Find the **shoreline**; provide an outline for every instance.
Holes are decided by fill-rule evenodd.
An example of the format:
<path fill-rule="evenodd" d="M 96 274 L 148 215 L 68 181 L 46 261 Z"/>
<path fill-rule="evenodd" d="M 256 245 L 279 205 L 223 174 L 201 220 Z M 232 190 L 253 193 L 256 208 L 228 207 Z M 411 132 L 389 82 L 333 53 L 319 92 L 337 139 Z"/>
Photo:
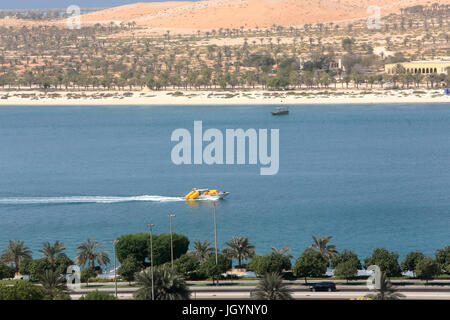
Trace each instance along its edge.
<path fill-rule="evenodd" d="M 290 91 L 150 91 L 146 90 L 129 92 L 125 91 L 88 91 L 66 92 L 20 91 L 0 92 L 0 106 L 109 106 L 131 106 L 196 105 L 312 105 L 335 104 L 378 104 L 387 103 L 391 104 L 398 103 L 450 103 L 450 95 L 444 95 L 441 89 L 423 91 L 408 89 L 406 90 L 375 90 L 371 91 L 363 90 L 340 90 L 332 91 L 328 90 Z"/>

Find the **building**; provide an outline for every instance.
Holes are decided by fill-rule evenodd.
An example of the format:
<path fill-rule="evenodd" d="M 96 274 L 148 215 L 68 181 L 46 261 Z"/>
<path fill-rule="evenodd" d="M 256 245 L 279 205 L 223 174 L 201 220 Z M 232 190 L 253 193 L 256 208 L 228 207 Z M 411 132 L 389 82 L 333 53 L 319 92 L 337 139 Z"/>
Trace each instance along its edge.
<path fill-rule="evenodd" d="M 385 73 L 392 74 L 399 73 L 397 66 L 400 65 L 403 67 L 402 72 L 414 74 L 442 74 L 440 73 L 448 74 L 448 68 L 450 68 L 450 60 L 445 61 L 443 60 L 439 60 L 437 61 L 419 61 L 399 63 L 389 64 L 385 64 Z"/>

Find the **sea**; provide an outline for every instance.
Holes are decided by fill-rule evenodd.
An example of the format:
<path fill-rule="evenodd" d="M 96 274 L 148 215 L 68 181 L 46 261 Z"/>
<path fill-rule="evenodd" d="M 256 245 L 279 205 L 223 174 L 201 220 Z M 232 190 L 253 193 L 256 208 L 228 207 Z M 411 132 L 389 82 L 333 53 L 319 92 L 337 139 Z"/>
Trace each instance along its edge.
<path fill-rule="evenodd" d="M 295 258 L 313 243 L 312 236 L 332 236 L 331 242 L 340 250 L 353 250 L 362 261 L 376 248 L 385 248 L 398 253 L 401 260 L 408 252 L 418 250 L 429 256 L 450 243 L 450 104 L 380 104 L 375 103 L 366 105 L 289 105 L 289 115 L 272 116 L 273 106 L 220 105 L 137 106 L 0 106 L 0 251 L 5 249 L 10 239 L 23 240 L 37 259 L 43 242 L 63 241 L 67 254 L 74 259 L 78 242 L 91 238 L 104 243 L 103 249 L 112 253 L 112 240 L 123 234 L 147 232 L 146 224 L 154 224 L 153 233 L 169 233 L 169 214 L 174 214 L 173 231 L 188 236 L 192 245 L 195 240 L 209 240 L 214 245 L 214 201 L 185 201 L 184 196 L 193 188 L 207 188 L 230 192 L 228 198 L 216 202 L 218 246 L 222 250 L 233 236 L 247 237 L 259 255 L 271 252 L 270 247 L 289 247 Z M 279 129 L 279 171 L 273 175 L 260 175 L 261 164 L 175 164 L 170 156 L 176 143 L 170 140 L 175 129 L 185 129 L 194 135 L 194 121 L 202 121 L 203 130 L 218 129 L 225 134 L 226 129 Z"/>

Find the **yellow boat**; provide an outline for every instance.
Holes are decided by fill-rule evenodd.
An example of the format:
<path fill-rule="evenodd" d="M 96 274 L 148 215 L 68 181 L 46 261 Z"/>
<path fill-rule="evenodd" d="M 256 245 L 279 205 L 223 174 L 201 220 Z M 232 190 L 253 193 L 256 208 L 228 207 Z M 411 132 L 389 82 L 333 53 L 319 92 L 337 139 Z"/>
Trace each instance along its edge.
<path fill-rule="evenodd" d="M 185 196 L 185 199 L 190 200 L 215 200 L 222 199 L 227 196 L 230 192 L 220 192 L 216 189 L 199 189 L 195 188 Z"/>

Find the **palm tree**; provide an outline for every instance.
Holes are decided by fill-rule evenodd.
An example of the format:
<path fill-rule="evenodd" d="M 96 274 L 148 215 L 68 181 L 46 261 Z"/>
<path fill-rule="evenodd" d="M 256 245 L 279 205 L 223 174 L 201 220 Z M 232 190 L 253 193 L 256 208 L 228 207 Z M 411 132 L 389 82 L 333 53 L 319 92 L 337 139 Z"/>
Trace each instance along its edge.
<path fill-rule="evenodd" d="M 287 285 L 282 282 L 282 277 L 277 273 L 266 273 L 263 277 L 259 282 L 256 288 L 255 293 L 255 299 L 260 300 L 291 300 L 293 299 L 287 287 Z"/>
<path fill-rule="evenodd" d="M 401 297 L 405 297 L 404 295 L 398 292 L 393 288 L 392 284 L 388 278 L 387 277 L 385 272 L 382 272 L 380 276 L 380 287 L 375 289 L 376 293 L 369 294 L 364 297 L 370 298 L 374 300 L 397 300 Z"/>
<path fill-rule="evenodd" d="M 17 240 L 9 240 L 9 244 L 7 248 L 3 252 L 0 258 L 0 260 L 7 264 L 14 264 L 16 271 L 18 271 L 19 265 L 22 259 L 32 259 L 32 252 L 29 248 L 25 246 L 23 241 Z"/>
<path fill-rule="evenodd" d="M 241 261 L 246 260 L 250 258 L 254 255 L 255 251 L 255 247 L 249 243 L 248 238 L 242 237 L 233 237 L 232 241 L 225 243 L 230 247 L 223 250 L 224 255 L 232 259 L 234 258 L 238 259 L 238 266 L 241 266 Z"/>
<path fill-rule="evenodd" d="M 338 252 L 335 246 L 333 245 L 328 245 L 329 241 L 331 240 L 332 236 L 326 237 L 318 237 L 312 236 L 314 241 L 314 244 L 309 247 L 313 249 L 316 251 L 320 252 L 320 253 L 325 260 L 328 261 L 335 256 Z"/>
<path fill-rule="evenodd" d="M 61 275 L 58 271 L 49 270 L 45 270 L 43 274 L 40 277 L 40 283 L 46 291 L 49 296 L 53 299 L 60 297 L 67 291 L 66 281 L 65 277 Z"/>
<path fill-rule="evenodd" d="M 172 270 L 172 268 L 166 265 L 162 265 L 155 268 L 153 273 L 154 285 L 154 300 L 185 300 L 189 299 L 190 294 L 183 277 Z M 139 288 L 134 294 L 135 298 L 139 300 L 151 300 L 152 296 L 152 277 L 151 268 L 148 268 L 136 274 L 135 277 L 136 284 Z"/>
<path fill-rule="evenodd" d="M 79 252 L 76 257 L 76 261 L 79 266 L 84 266 L 88 262 L 91 267 L 95 269 L 95 261 L 100 265 L 104 265 L 110 263 L 109 253 L 105 251 L 97 251 L 100 247 L 104 245 L 104 243 L 100 243 L 96 242 L 94 238 L 88 238 L 86 242 L 79 242 L 80 246 L 77 249 Z"/>
<path fill-rule="evenodd" d="M 278 249 L 273 246 L 270 246 L 270 250 L 271 248 L 273 252 L 274 250 L 274 253 L 279 255 L 288 257 L 288 258 L 292 259 L 294 258 L 293 255 L 292 255 L 286 252 L 290 252 L 291 250 L 288 246 L 284 246 L 282 249 Z"/>
<path fill-rule="evenodd" d="M 191 253 L 190 254 L 197 258 L 200 262 L 201 263 L 202 263 L 208 259 L 210 255 L 214 252 L 215 248 L 211 247 L 211 242 L 205 240 L 202 242 L 198 240 L 197 239 L 194 243 L 194 250 L 189 252 Z"/>
<path fill-rule="evenodd" d="M 60 255 L 63 250 L 65 250 L 65 246 L 63 242 L 55 241 L 53 245 L 48 242 L 44 242 L 43 245 L 43 249 L 39 250 L 38 251 L 42 253 L 42 257 L 43 256 L 49 261 L 51 265 L 54 265 L 58 256 Z"/>

